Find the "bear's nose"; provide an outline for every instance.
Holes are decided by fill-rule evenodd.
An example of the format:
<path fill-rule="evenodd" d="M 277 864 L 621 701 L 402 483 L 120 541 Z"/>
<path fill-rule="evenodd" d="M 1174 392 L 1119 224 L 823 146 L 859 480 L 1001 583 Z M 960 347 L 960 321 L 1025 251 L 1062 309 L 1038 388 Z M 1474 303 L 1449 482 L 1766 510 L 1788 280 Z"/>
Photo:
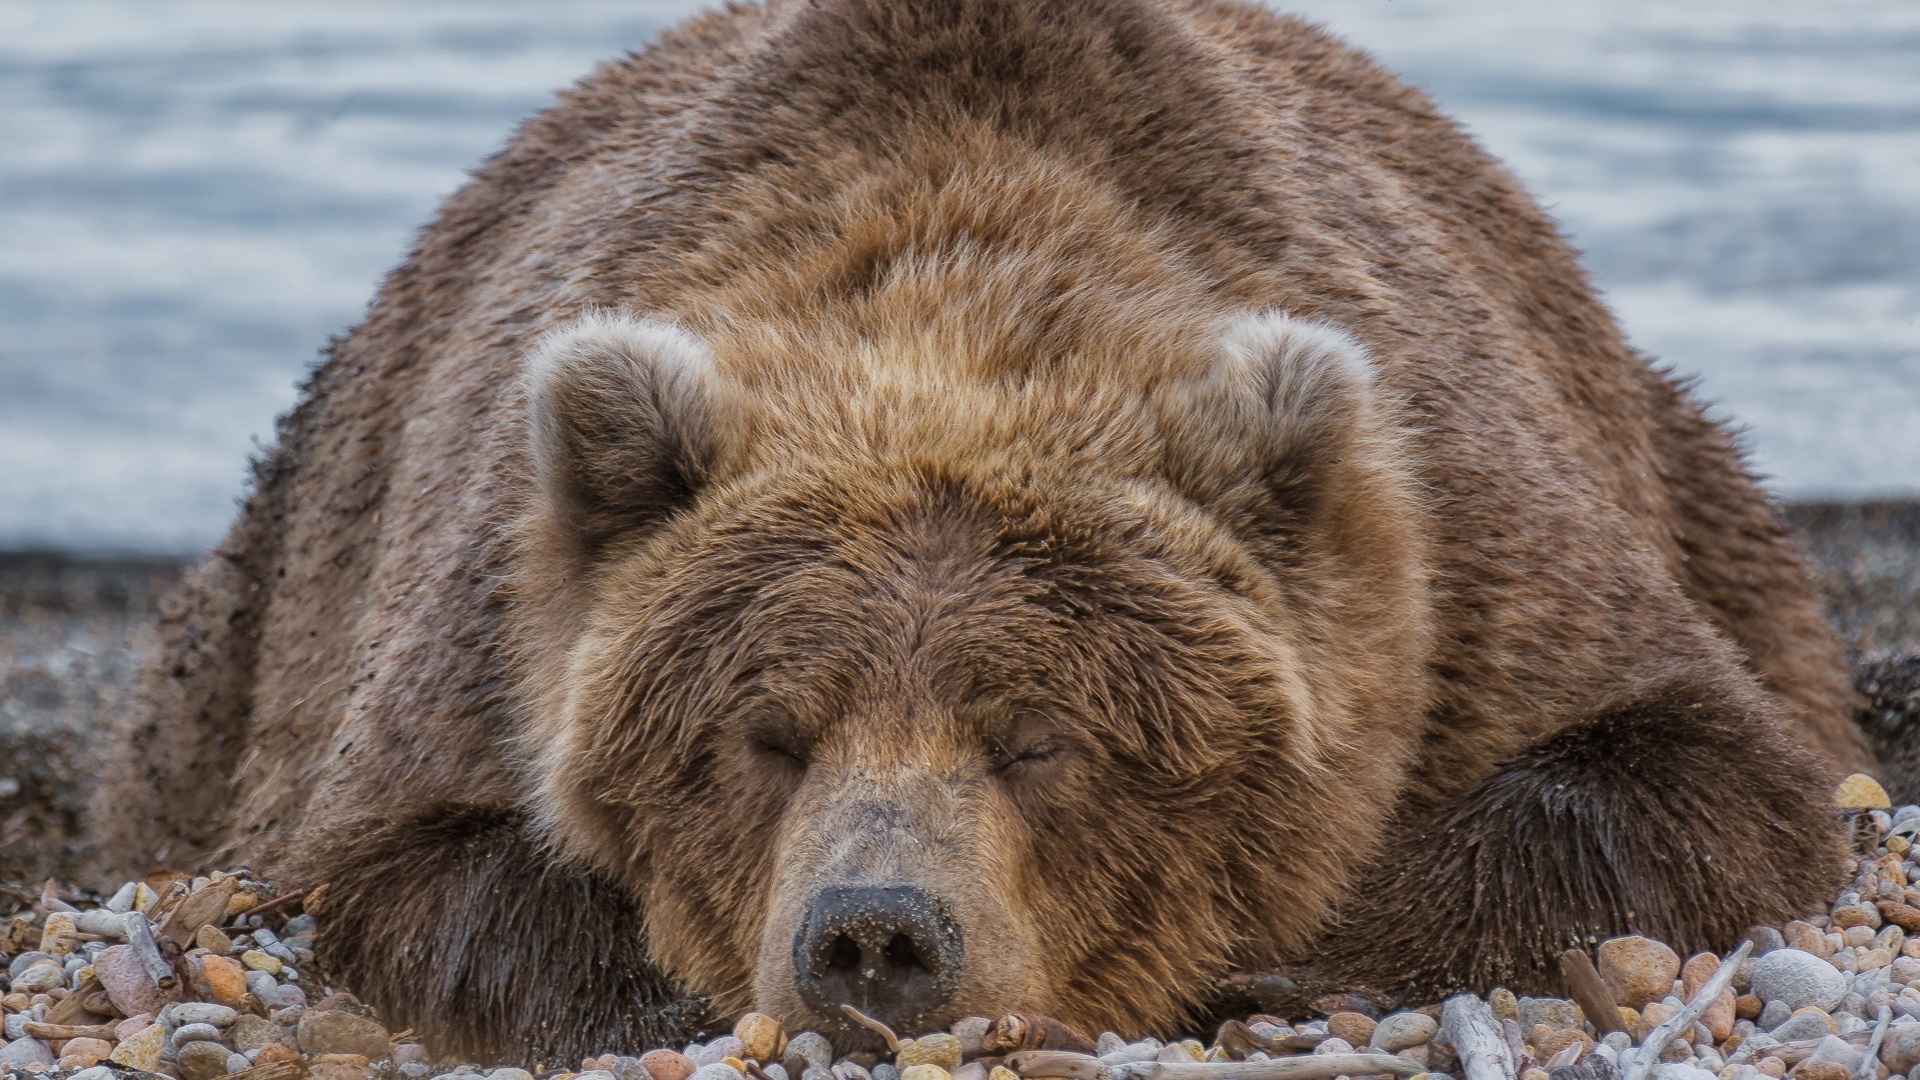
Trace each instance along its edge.
<path fill-rule="evenodd" d="M 821 1018 L 839 1021 L 841 1004 L 849 1004 L 901 1031 L 922 1031 L 931 1015 L 954 997 L 960 978 L 963 955 L 962 933 L 946 900 L 915 885 L 901 883 L 872 886 L 839 886 L 823 889 L 811 899 L 793 945 L 797 987 L 801 1000 Z"/>

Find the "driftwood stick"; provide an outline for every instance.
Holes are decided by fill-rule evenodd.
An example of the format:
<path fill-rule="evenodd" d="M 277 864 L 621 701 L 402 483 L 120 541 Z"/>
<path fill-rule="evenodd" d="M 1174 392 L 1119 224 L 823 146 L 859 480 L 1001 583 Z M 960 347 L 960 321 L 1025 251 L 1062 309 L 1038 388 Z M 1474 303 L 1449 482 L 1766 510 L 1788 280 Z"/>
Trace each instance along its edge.
<path fill-rule="evenodd" d="M 287 904 L 303 899 L 308 891 L 303 889 L 284 894 L 249 908 L 237 914 L 234 919 L 242 919 L 276 909 Z"/>
<path fill-rule="evenodd" d="M 1114 1070 L 1095 1056 L 1069 1051 L 1037 1050 L 1024 1050 L 1007 1055 L 1004 1065 L 1024 1077 L 1061 1078 L 1065 1080 L 1113 1080 Z"/>
<path fill-rule="evenodd" d="M 1138 1080 L 1330 1080 L 1337 1076 L 1391 1075 L 1398 1077 L 1410 1077 L 1426 1071 L 1424 1067 L 1408 1058 L 1384 1053 L 1353 1053 L 1298 1056 L 1264 1061 L 1220 1062 L 1139 1062 L 1111 1068 L 1112 1074 Z"/>
<path fill-rule="evenodd" d="M 1626 1030 L 1617 1004 L 1584 949 L 1575 949 L 1563 951 L 1560 963 L 1561 971 L 1574 999 L 1600 1034 Z"/>
<path fill-rule="evenodd" d="M 1442 1026 L 1446 1029 L 1462 1067 L 1464 1080 L 1514 1080 L 1516 1075 L 1514 1059 L 1501 1027 L 1496 1021 L 1487 1002 L 1472 994 L 1460 994 L 1446 1000 L 1442 1008 Z"/>
<path fill-rule="evenodd" d="M 1753 948 L 1753 942 L 1748 940 L 1721 962 L 1717 971 L 1677 1013 L 1659 1025 L 1638 1048 L 1629 1051 L 1622 1059 L 1622 1080 L 1643 1080 L 1650 1075 L 1667 1045 L 1679 1033 L 1687 1031 L 1730 983 L 1737 965 L 1744 960 Z"/>
<path fill-rule="evenodd" d="M 116 1039 L 115 1026 L 110 1024 L 80 1026 L 29 1021 L 24 1024 L 26 1035 L 45 1040 L 66 1040 L 85 1037 L 112 1040 Z"/>
<path fill-rule="evenodd" d="M 1879 1052 L 1886 1032 L 1890 1023 L 1891 1011 L 1889 1006 L 1881 1005 L 1877 1012 L 1875 1027 L 1861 1063 L 1855 1069 L 1856 1080 L 1876 1080 L 1879 1062 Z"/>
<path fill-rule="evenodd" d="M 161 989 L 173 989 L 179 985 L 177 976 L 172 965 L 162 954 L 153 936 L 150 925 L 145 915 L 136 911 L 127 913 L 124 922 L 129 943 L 147 973 Z"/>

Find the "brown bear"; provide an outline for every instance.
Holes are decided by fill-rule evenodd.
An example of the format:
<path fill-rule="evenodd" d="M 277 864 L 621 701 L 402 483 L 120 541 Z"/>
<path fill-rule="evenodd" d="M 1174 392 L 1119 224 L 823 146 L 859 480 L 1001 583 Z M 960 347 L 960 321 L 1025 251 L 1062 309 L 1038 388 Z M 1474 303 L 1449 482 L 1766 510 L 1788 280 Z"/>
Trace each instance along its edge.
<path fill-rule="evenodd" d="M 1829 781 L 1871 762 L 1848 718 L 1849 682 L 1793 541 L 1729 438 L 1677 384 L 1627 347 L 1553 226 L 1503 171 L 1417 93 L 1314 27 L 1232 0 L 774 0 L 701 15 L 567 91 L 455 194 L 286 418 L 236 527 L 180 593 L 142 707 L 121 738 L 102 802 L 117 864 L 240 860 L 327 892 L 323 969 L 447 1052 L 528 1057 L 643 1047 L 751 1007 L 861 1045 L 835 1007 L 851 1002 L 911 1032 L 1020 1007 L 1127 1034 L 1172 1031 L 1212 1009 L 1224 976 L 1278 970 L 1396 997 L 1470 988 L 1556 989 L 1552 963 L 1567 944 L 1638 929 L 1685 949 L 1728 947 L 1749 924 L 1813 909 L 1843 871 Z"/>

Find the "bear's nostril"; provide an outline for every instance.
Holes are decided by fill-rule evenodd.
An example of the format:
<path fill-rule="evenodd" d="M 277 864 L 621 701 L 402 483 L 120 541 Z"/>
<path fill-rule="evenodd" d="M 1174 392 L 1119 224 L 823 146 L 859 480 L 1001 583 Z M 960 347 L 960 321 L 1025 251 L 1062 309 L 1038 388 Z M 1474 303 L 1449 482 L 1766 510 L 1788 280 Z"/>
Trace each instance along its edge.
<path fill-rule="evenodd" d="M 793 941 L 794 976 L 801 1000 L 815 1015 L 816 1021 L 845 1032 L 839 1006 L 849 1004 L 899 1029 L 922 1030 L 925 1026 L 944 1027 L 949 1019 L 939 1012 L 953 999 L 961 982 L 963 955 L 961 929 L 947 900 L 917 886 L 904 883 L 874 886 L 838 886 L 824 889 L 811 899 Z"/>
<path fill-rule="evenodd" d="M 889 941 L 884 954 L 892 964 L 902 967 L 916 966 L 924 969 L 928 968 L 913 940 L 905 934 L 897 934 Z"/>
<path fill-rule="evenodd" d="M 840 934 L 833 941 L 827 954 L 827 967 L 836 969 L 852 970 L 858 967 L 862 953 L 859 944 L 845 934 Z"/>

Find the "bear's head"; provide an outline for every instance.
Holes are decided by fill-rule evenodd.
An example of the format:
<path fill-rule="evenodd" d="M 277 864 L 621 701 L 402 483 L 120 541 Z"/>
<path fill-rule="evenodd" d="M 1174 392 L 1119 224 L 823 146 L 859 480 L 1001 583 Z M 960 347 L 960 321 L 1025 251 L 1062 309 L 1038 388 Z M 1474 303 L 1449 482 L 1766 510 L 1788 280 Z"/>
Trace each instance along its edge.
<path fill-rule="evenodd" d="M 846 1024 L 844 1002 L 911 1033 L 1022 1008 L 1097 1029 L 1143 1032 L 1179 1023 L 1227 971 L 1298 955 L 1367 851 L 1404 766 L 1411 664 L 1425 641 L 1414 509 L 1364 351 L 1343 333 L 1280 315 L 1231 318 L 1167 378 L 965 380 L 900 369 L 882 355 L 849 358 L 831 378 L 795 372 L 748 387 L 701 338 L 668 323 L 599 315 L 549 334 L 532 355 L 526 383 L 533 482 L 521 531 L 521 600 L 546 630 L 528 653 L 529 765 L 551 844 L 633 890 L 653 955 L 669 975 L 730 1011 L 756 1007 L 854 1046 L 872 1036 Z"/>

